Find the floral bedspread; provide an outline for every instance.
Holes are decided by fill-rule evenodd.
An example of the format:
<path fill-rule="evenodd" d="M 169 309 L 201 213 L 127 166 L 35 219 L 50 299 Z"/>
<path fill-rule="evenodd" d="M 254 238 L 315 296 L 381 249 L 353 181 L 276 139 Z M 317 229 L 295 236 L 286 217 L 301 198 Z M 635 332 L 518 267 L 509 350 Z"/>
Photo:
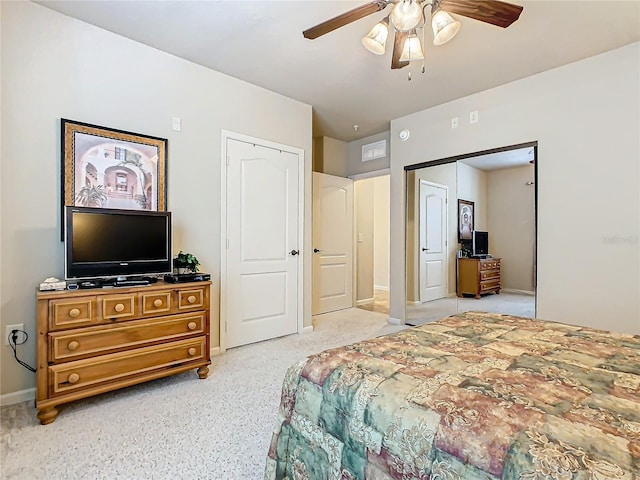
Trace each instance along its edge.
<path fill-rule="evenodd" d="M 412 329 L 312 355 L 289 369 L 284 382 L 278 420 L 268 454 L 265 479 L 353 480 L 422 479 L 438 480 L 479 479 L 564 480 L 640 479 L 640 337 L 511 316 L 482 313 L 463 313 Z"/>

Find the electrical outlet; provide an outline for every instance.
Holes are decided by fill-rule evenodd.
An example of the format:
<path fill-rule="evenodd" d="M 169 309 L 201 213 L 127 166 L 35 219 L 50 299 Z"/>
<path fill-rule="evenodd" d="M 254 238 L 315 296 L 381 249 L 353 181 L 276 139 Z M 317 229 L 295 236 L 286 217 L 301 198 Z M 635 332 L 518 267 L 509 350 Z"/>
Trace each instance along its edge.
<path fill-rule="evenodd" d="M 4 345 L 9 345 L 9 339 L 10 335 L 13 330 L 19 330 L 24 331 L 24 324 L 16 324 L 14 325 L 9 325 L 5 327 Z M 17 337 L 21 339 L 22 336 Z"/>
<path fill-rule="evenodd" d="M 459 119 L 458 117 L 455 117 L 451 118 L 451 128 L 454 129 L 458 128 L 459 124 Z"/>

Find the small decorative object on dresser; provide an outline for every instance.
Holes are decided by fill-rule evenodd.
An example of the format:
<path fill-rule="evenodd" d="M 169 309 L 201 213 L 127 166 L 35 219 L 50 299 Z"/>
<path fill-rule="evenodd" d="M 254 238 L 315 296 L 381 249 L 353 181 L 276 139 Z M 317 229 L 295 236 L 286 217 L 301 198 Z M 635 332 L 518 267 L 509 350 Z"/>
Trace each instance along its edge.
<path fill-rule="evenodd" d="M 207 378 L 210 362 L 210 282 L 196 282 L 173 285 L 159 281 L 155 284 L 128 288 L 38 292 L 37 297 L 37 383 L 36 406 L 41 424 L 53 423 L 58 413 L 56 406 L 83 398 L 197 368 L 198 377 Z"/>
<path fill-rule="evenodd" d="M 470 258 L 457 258 L 458 269 L 457 280 L 457 294 L 459 298 L 466 294 L 474 294 L 476 299 L 480 299 L 482 294 L 495 292 L 496 294 L 500 294 L 501 284 L 501 258 L 488 258 L 484 259 Z"/>
<path fill-rule="evenodd" d="M 173 264 L 174 268 L 178 271 L 175 273 L 181 274 L 190 272 L 193 273 L 199 272 L 198 271 L 200 264 L 199 260 L 193 254 L 187 253 L 180 251 L 174 259 Z"/>

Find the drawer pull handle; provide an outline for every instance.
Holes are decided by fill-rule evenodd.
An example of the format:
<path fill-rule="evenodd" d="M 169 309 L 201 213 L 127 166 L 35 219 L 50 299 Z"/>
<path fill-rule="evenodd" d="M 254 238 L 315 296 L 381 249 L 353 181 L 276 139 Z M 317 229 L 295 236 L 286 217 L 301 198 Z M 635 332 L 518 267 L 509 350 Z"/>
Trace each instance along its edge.
<path fill-rule="evenodd" d="M 78 382 L 80 378 L 78 374 L 76 373 L 71 373 L 68 378 L 68 382 L 74 384 Z"/>
<path fill-rule="evenodd" d="M 161 299 L 156 299 L 153 301 L 153 305 L 158 308 L 162 306 L 162 302 L 163 303 Z"/>
<path fill-rule="evenodd" d="M 187 302 L 191 304 L 192 304 L 196 301 L 196 297 L 194 295 L 190 295 L 187 299 Z"/>
<path fill-rule="evenodd" d="M 187 326 L 189 330 L 194 330 L 198 327 L 197 326 L 196 322 L 189 322 Z"/>
<path fill-rule="evenodd" d="M 75 341 L 71 341 L 70 343 L 69 341 L 68 347 L 67 345 L 68 350 L 72 351 L 76 350 L 79 346 L 79 342 Z"/>
<path fill-rule="evenodd" d="M 80 311 L 78 308 L 74 308 L 69 311 L 69 316 L 73 318 L 75 318 L 79 316 L 80 315 Z"/>
<path fill-rule="evenodd" d="M 117 312 L 122 312 L 125 308 L 124 304 L 120 303 L 115 305 L 114 310 Z"/>
<path fill-rule="evenodd" d="M 195 347 L 192 347 L 188 349 L 188 352 L 189 356 L 193 356 L 195 355 L 197 350 L 196 349 Z"/>

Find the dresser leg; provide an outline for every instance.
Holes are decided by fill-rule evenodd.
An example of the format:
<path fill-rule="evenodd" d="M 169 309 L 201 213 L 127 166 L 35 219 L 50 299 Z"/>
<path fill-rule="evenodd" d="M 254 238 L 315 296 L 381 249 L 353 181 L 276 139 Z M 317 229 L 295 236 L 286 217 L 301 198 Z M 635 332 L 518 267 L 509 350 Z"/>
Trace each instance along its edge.
<path fill-rule="evenodd" d="M 199 368 L 198 367 L 197 373 L 200 379 L 206 379 L 208 375 L 209 371 L 209 370 L 208 366 L 203 366 Z"/>
<path fill-rule="evenodd" d="M 475 297 L 475 299 L 479 299 L 482 297 L 478 294 L 476 294 Z"/>
<path fill-rule="evenodd" d="M 37 417 L 39 418 L 41 424 L 44 425 L 52 423 L 55 421 L 59 412 L 55 407 L 48 407 L 50 408 L 45 408 L 38 411 Z"/>

